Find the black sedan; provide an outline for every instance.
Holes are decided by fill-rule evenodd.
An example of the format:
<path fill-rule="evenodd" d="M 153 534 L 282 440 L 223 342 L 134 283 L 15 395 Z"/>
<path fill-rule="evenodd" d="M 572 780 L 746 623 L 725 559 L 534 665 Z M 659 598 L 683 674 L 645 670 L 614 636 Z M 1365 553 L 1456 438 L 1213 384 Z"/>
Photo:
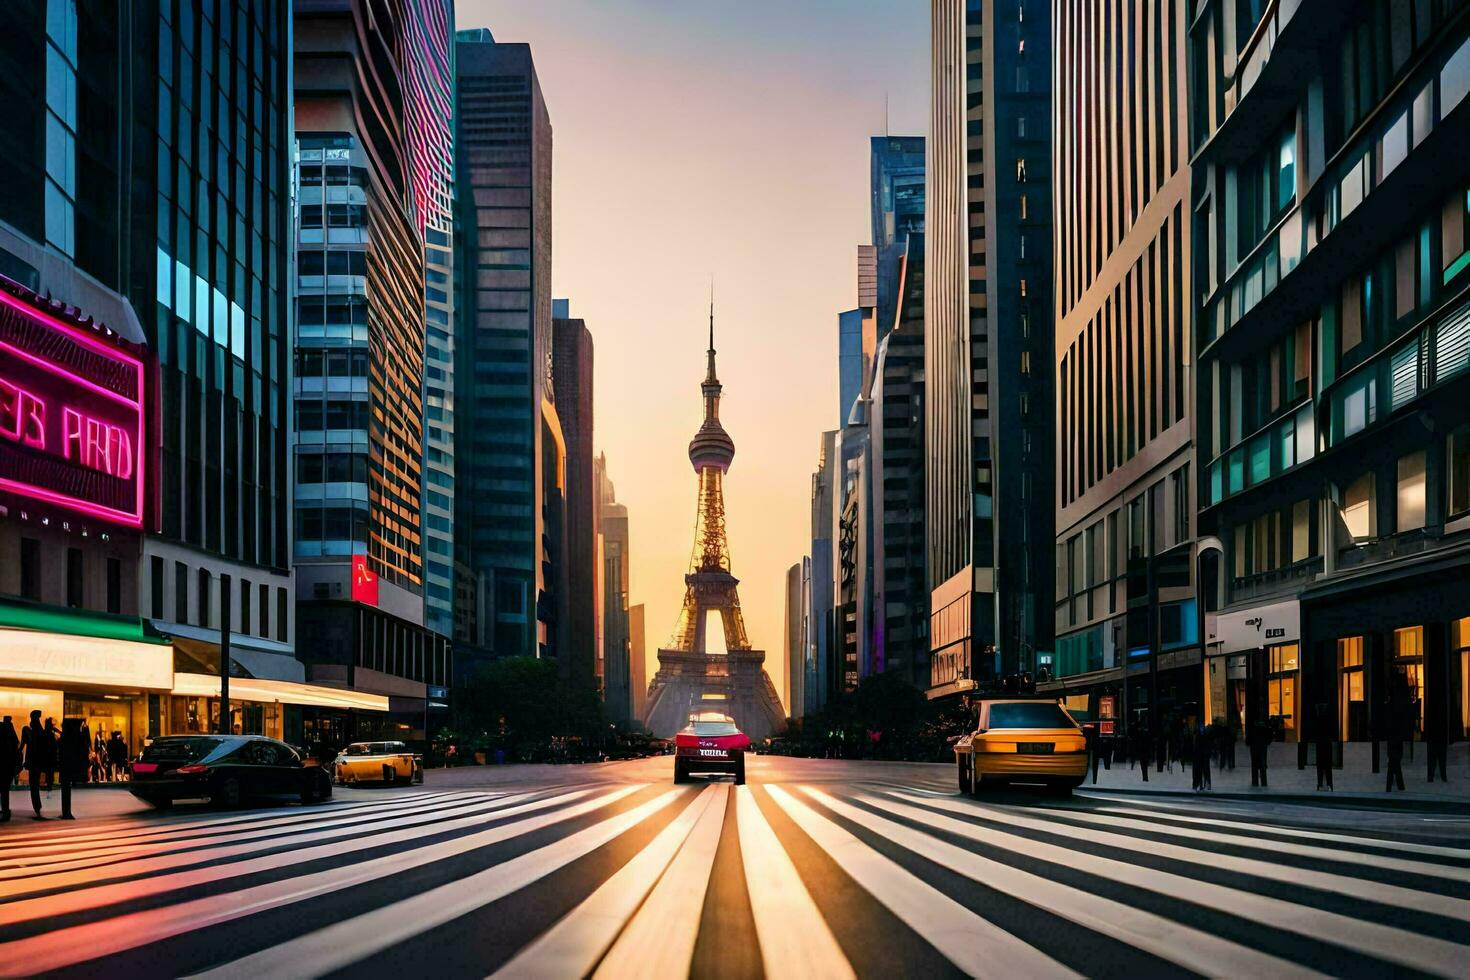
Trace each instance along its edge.
<path fill-rule="evenodd" d="M 234 808 L 246 799 L 291 799 L 306 804 L 319 803 L 331 797 L 332 787 L 327 770 L 317 766 L 306 766 L 293 748 L 279 741 L 261 736 L 192 735 L 159 737 L 151 742 L 133 765 L 130 791 L 138 798 L 162 809 L 181 799 L 207 799 L 216 806 Z"/>

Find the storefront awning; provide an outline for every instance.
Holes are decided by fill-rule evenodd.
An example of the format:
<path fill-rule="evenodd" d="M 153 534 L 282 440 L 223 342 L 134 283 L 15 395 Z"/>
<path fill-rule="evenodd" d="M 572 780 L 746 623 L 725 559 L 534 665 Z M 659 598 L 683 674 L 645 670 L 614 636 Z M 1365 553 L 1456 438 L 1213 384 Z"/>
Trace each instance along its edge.
<path fill-rule="evenodd" d="M 389 699 L 384 696 L 345 689 L 294 682 L 232 677 L 230 681 L 230 697 L 234 700 L 385 712 L 389 710 Z M 218 676 L 190 673 L 178 673 L 174 675 L 173 693 L 177 695 L 218 698 L 220 694 L 220 682 Z"/>
<path fill-rule="evenodd" d="M 172 648 L 166 644 L 104 636 L 93 636 L 0 627 L 0 681 L 43 685 L 65 690 L 87 687 L 104 687 L 110 690 L 165 691 L 170 689 L 174 680 Z"/>

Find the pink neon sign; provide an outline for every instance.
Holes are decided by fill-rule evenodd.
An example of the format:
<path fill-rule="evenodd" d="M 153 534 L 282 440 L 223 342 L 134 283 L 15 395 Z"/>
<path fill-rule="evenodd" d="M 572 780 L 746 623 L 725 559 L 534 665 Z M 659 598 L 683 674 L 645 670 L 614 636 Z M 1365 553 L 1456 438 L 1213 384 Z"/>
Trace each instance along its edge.
<path fill-rule="evenodd" d="M 0 288 L 0 491 L 63 507 L 105 521 L 141 528 L 144 522 L 145 364 L 141 358 L 78 326 L 65 322 Z"/>

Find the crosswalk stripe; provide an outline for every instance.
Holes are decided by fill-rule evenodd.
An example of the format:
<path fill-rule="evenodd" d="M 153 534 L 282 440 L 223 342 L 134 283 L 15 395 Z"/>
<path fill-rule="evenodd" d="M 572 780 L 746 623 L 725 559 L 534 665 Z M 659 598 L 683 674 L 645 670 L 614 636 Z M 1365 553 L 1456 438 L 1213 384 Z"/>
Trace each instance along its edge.
<path fill-rule="evenodd" d="M 1397 928 L 1176 874 L 1014 835 L 989 827 L 972 826 L 964 833 L 979 841 L 1127 885 L 1215 908 L 1258 924 L 1341 946 L 1374 958 L 1395 960 L 1425 972 L 1453 975 L 1462 973 L 1470 947 Z M 1070 836 L 1211 867 L 1224 867 L 1240 859 L 1124 837 L 1068 828 Z M 958 800 L 938 800 L 894 792 L 897 797 L 952 812 L 1056 832 L 1056 825 L 1001 814 Z M 1287 869 L 1290 873 L 1272 877 L 1305 885 L 1302 869 Z M 1265 862 L 1249 862 L 1267 871 L 1275 869 Z"/>
<path fill-rule="evenodd" d="M 724 784 L 709 786 L 646 846 L 576 908 L 492 975 L 500 979 L 586 976 L 597 966 L 605 951 L 610 948 L 697 826 L 710 823 L 707 817 L 713 809 L 718 819 L 723 819 L 727 788 Z"/>
<path fill-rule="evenodd" d="M 840 980 L 856 976 L 790 859 L 746 786 L 736 787 L 737 824 L 740 834 L 741 853 L 766 976 L 790 975 Z"/>
<path fill-rule="evenodd" d="M 1195 840 L 1246 847 L 1288 855 L 1326 860 L 1338 863 L 1364 866 L 1379 870 L 1390 870 L 1470 884 L 1470 869 L 1420 861 L 1385 857 L 1350 850 L 1293 843 L 1246 835 L 1207 830 L 1192 830 L 1165 826 L 1138 819 L 1098 814 L 1072 809 L 1063 810 L 1038 808 L 1037 812 L 1053 814 L 1068 820 L 1120 829 L 1138 830 L 1157 835 L 1183 836 Z"/>
<path fill-rule="evenodd" d="M 221 812 L 204 818 L 194 814 L 175 814 L 160 816 L 150 812 L 144 821 L 135 816 L 100 822 L 88 821 L 86 825 L 53 832 L 28 832 L 7 841 L 0 841 L 0 858 L 15 851 L 49 847 L 61 847 L 93 841 L 114 841 L 147 837 L 187 830 L 220 828 L 235 825 L 252 825 L 267 819 L 287 821 L 304 818 L 325 810 L 359 810 L 382 805 L 382 800 L 367 799 L 349 801 L 336 798 L 326 804 L 307 808 L 282 808 L 243 814 Z M 460 796 L 498 795 L 470 791 L 461 793 L 422 793 L 394 795 L 391 800 L 424 802 Z"/>
<path fill-rule="evenodd" d="M 724 823 L 727 797 L 723 791 L 717 801 L 710 804 L 653 889 L 598 965 L 594 977 L 601 980 L 681 978 L 688 974 L 700 928 L 702 910 Z"/>
<path fill-rule="evenodd" d="M 1195 825 L 1258 831 L 1275 835 L 1412 853 L 1418 855 L 1427 855 L 1470 860 L 1470 848 L 1347 835 L 1320 830 L 1275 825 L 1251 824 L 1241 821 L 1193 816 L 1171 810 L 1156 810 L 1120 807 L 1101 807 L 1091 812 L 1129 817 L 1146 817 Z"/>
<path fill-rule="evenodd" d="M 340 857 L 362 850 L 399 844 L 409 845 L 424 836 L 420 820 L 413 820 L 384 832 L 272 853 L 225 863 L 207 863 L 192 868 L 125 881 L 102 884 L 0 904 L 0 927 L 52 916 L 86 911 L 197 885 L 289 867 L 318 859 Z M 586 795 L 589 791 L 584 790 L 520 803 L 514 796 L 435 825 L 435 833 L 458 831 L 491 821 L 556 807 Z"/>
<path fill-rule="evenodd" d="M 284 827 L 274 823 L 252 826 L 249 830 L 217 832 L 201 835 L 90 848 L 81 856 L 70 856 L 79 853 L 72 850 L 59 854 L 0 858 L 0 881 L 30 877 L 40 874 L 110 865 L 115 862 L 104 859 L 124 857 L 130 859 L 160 854 L 193 850 L 224 842 L 240 843 L 265 838 L 278 839 L 292 831 L 316 831 L 354 827 L 365 829 L 371 825 L 391 821 L 412 814 L 445 812 L 446 807 L 434 804 L 394 803 L 373 810 L 345 813 L 338 811 L 322 811 L 312 820 L 290 824 Z M 483 801 L 469 797 L 462 805 L 480 805 Z"/>
<path fill-rule="evenodd" d="M 774 783 L 765 788 L 785 813 L 854 880 L 963 971 L 974 977 L 1075 977 L 1075 973 L 1059 962 L 970 911 L 884 857 Z"/>
<path fill-rule="evenodd" d="M 1419 889 L 1415 889 L 1365 878 L 1278 864 L 1269 861 L 1220 853 L 1173 843 L 1153 837 L 1143 838 L 1023 816 L 994 807 L 977 805 L 963 810 L 973 817 L 1085 840 L 1210 868 L 1238 872 L 1295 886 L 1303 886 L 1362 900 L 1415 909 L 1470 922 L 1470 901 Z M 945 809 L 956 809 L 953 801 L 928 800 L 895 792 L 895 796 Z"/>
<path fill-rule="evenodd" d="M 454 857 L 591 813 L 644 787 L 632 785 L 578 803 L 480 832 L 306 876 L 294 877 L 171 905 L 113 917 L 102 923 L 87 923 L 0 945 L 0 976 L 25 976 L 140 947 L 179 935 L 362 884 Z M 544 810 L 548 806 L 586 796 L 592 791 L 582 790 L 491 813 L 489 819 Z M 291 865 L 290 855 L 274 855 L 261 860 L 255 871 Z M 185 873 L 191 880 L 175 883 L 162 891 L 215 879 L 206 871 Z M 455 822 L 467 826 L 484 819 L 478 817 Z"/>
<path fill-rule="evenodd" d="M 8 916 L 15 907 L 14 900 L 53 889 L 93 885 L 99 876 L 111 879 L 164 872 L 195 865 L 234 861 L 282 846 L 283 842 L 273 839 L 219 845 L 199 850 L 143 856 L 113 863 L 100 872 L 95 869 L 64 870 L 0 882 L 0 899 L 13 904 L 0 906 L 0 925 L 9 924 Z M 471 802 L 440 810 L 397 816 L 387 821 L 383 833 L 436 824 L 446 819 L 474 814 L 494 804 Z M 294 836 L 285 843 L 294 848 L 342 837 L 343 829 L 326 829 Z M 356 842 L 373 839 L 373 835 L 352 839 Z"/>
<path fill-rule="evenodd" d="M 1104 935 L 1111 935 L 1145 951 L 1203 975 L 1314 977 L 1323 975 L 1165 918 L 984 857 L 836 799 L 810 786 L 802 790 L 832 811 L 916 854 L 980 883 Z M 982 841 L 986 838 L 972 825 L 916 808 L 860 794 L 859 801 L 940 830 Z"/>
<path fill-rule="evenodd" d="M 210 978 L 239 977 L 318 976 L 350 966 L 425 931 L 480 908 L 539 879 L 613 839 L 682 796 L 688 796 L 685 790 L 670 789 L 649 801 L 560 840 L 474 874 L 254 953 L 197 975 Z"/>

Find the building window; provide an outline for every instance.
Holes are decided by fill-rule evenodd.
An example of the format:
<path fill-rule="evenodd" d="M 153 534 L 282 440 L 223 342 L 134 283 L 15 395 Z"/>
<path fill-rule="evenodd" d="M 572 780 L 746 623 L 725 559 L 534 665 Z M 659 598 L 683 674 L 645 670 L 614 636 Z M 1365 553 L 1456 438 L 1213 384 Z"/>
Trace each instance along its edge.
<path fill-rule="evenodd" d="M 1175 531 L 1174 544 L 1181 543 L 1190 539 L 1190 513 L 1188 487 L 1189 466 L 1186 464 L 1175 471 L 1172 475 L 1173 488 L 1174 524 Z"/>
<path fill-rule="evenodd" d="M 1027 136 L 1027 120 L 1025 115 L 1020 115 L 1017 120 L 1017 134 L 1018 138 L 1025 139 Z"/>
<path fill-rule="evenodd" d="M 21 597 L 34 601 L 40 601 L 41 595 L 40 543 L 37 539 L 22 537 L 21 542 Z"/>
<path fill-rule="evenodd" d="M 107 612 L 114 614 L 121 614 L 121 561 L 113 556 L 106 559 L 106 604 Z"/>
<path fill-rule="evenodd" d="M 1339 687 L 1340 739 L 1344 741 L 1357 741 L 1366 739 L 1368 732 L 1368 723 L 1363 656 L 1363 636 L 1354 636 L 1337 639 L 1337 648 Z"/>
<path fill-rule="evenodd" d="M 261 583 L 259 587 L 259 635 L 264 638 L 269 638 L 270 634 L 269 588 L 267 584 Z"/>
<path fill-rule="evenodd" d="M 252 589 L 251 583 L 243 577 L 240 581 L 239 596 L 239 626 L 238 631 L 242 634 L 248 635 L 252 632 L 251 627 L 251 611 Z"/>
<path fill-rule="evenodd" d="M 277 595 L 276 622 L 277 639 L 282 642 L 286 642 L 288 637 L 288 629 L 287 592 L 285 588 L 277 588 Z"/>
<path fill-rule="evenodd" d="M 1422 731 L 1424 704 L 1424 665 L 1423 626 L 1412 626 L 1394 630 L 1394 656 L 1393 669 L 1396 682 L 1402 685 L 1397 691 L 1390 692 L 1390 698 L 1407 695 L 1412 711 L 1411 717 L 1415 720 L 1415 735 Z"/>
<path fill-rule="evenodd" d="M 1400 458 L 1397 463 L 1397 501 L 1396 528 L 1399 533 L 1424 528 L 1425 521 L 1426 453 L 1421 451 Z"/>
<path fill-rule="evenodd" d="M 150 614 L 153 619 L 160 620 L 164 619 L 164 560 L 158 556 L 152 556 L 150 560 Z"/>
<path fill-rule="evenodd" d="M 175 621 L 180 624 L 187 624 L 189 620 L 188 613 L 188 566 L 182 562 L 175 562 Z"/>
<path fill-rule="evenodd" d="M 1450 663 L 1452 670 L 1456 672 L 1453 685 L 1459 704 L 1459 723 L 1457 733 L 1452 727 L 1452 737 L 1464 738 L 1470 735 L 1470 618 L 1461 618 L 1450 623 L 1451 653 Z"/>
<path fill-rule="evenodd" d="M 1016 164 L 1016 180 L 1021 183 L 1026 183 L 1026 162 L 1024 158 L 1018 158 Z"/>
<path fill-rule="evenodd" d="M 1447 512 L 1450 517 L 1464 514 L 1470 510 L 1470 427 L 1465 427 L 1451 433 L 1449 438 L 1448 467 L 1448 507 Z"/>
<path fill-rule="evenodd" d="M 1291 562 L 1296 563 L 1311 557 L 1310 532 L 1312 500 L 1304 500 L 1294 503 L 1292 511 L 1292 545 Z"/>
<path fill-rule="evenodd" d="M 1375 499 L 1373 471 L 1369 471 L 1348 487 L 1344 494 L 1341 511 L 1343 520 L 1354 542 L 1358 543 L 1370 540 L 1376 536 L 1376 517 L 1374 503 Z"/>
<path fill-rule="evenodd" d="M 197 623 L 200 627 L 209 628 L 211 624 L 211 598 L 212 586 L 211 573 L 206 569 L 202 568 L 198 570 Z"/>
<path fill-rule="evenodd" d="M 1031 356 L 1029 351 L 1023 350 L 1020 355 L 1020 370 L 1022 375 L 1029 375 L 1031 372 Z"/>
<path fill-rule="evenodd" d="M 1296 682 L 1299 665 L 1299 646 L 1295 644 L 1284 644 L 1269 648 L 1268 713 L 1272 719 L 1279 719 L 1289 741 L 1296 741 L 1297 727 L 1297 686 Z"/>
<path fill-rule="evenodd" d="M 84 578 L 83 555 L 81 549 L 68 547 L 66 554 L 67 558 L 66 571 L 66 606 L 73 608 L 81 608 L 84 603 Z"/>

